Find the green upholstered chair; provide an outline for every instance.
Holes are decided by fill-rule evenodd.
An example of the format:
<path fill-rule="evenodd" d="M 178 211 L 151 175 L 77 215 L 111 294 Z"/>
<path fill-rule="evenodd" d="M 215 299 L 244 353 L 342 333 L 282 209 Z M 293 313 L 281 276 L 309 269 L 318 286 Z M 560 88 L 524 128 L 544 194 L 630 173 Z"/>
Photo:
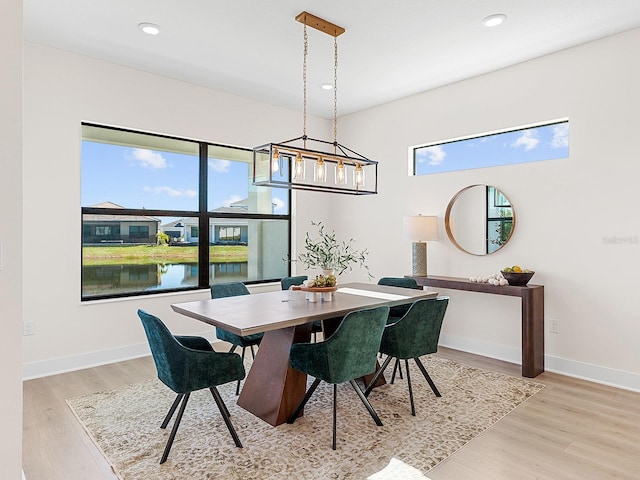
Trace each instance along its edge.
<path fill-rule="evenodd" d="M 422 287 L 418 286 L 416 280 L 412 278 L 400 277 L 383 277 L 378 280 L 378 285 L 382 285 L 416 289 L 422 289 Z M 391 307 L 388 322 L 386 323 L 393 323 L 401 318 L 408 310 L 411 304 L 405 304 Z"/>
<path fill-rule="evenodd" d="M 302 285 L 304 281 L 308 280 L 308 276 L 303 275 L 301 276 L 297 276 L 283 277 L 281 280 L 281 286 L 282 290 L 288 290 L 292 286 L 297 286 Z M 312 332 L 315 342 L 317 339 L 317 333 L 322 332 L 322 321 L 314 321 L 312 325 Z"/>
<path fill-rule="evenodd" d="M 350 383 L 378 426 L 382 426 L 382 422 L 355 380 L 375 371 L 376 358 L 389 310 L 386 305 L 377 308 L 353 311 L 347 314 L 335 332 L 324 341 L 316 343 L 303 343 L 291 345 L 290 354 L 290 365 L 295 369 L 316 378 L 307 391 L 303 399 L 287 422 L 293 424 L 322 380 L 333 385 L 333 439 L 332 448 L 336 450 L 337 396 L 337 384 L 346 382 Z"/>
<path fill-rule="evenodd" d="M 378 285 L 382 285 L 406 288 L 415 289 L 422 289 L 422 287 L 418 286 L 416 280 L 412 278 L 402 277 L 383 277 L 378 280 Z M 386 324 L 394 323 L 404 316 L 412 304 L 404 304 L 391 307 L 389 316 Z M 402 369 L 399 365 L 399 361 L 395 363 L 393 374 L 392 383 L 395 378 L 396 371 L 398 371 L 401 379 L 402 379 Z M 381 353 L 379 357 L 383 357 Z"/>
<path fill-rule="evenodd" d="M 234 353 L 237 347 L 242 347 L 242 352 L 241 356 L 244 363 L 246 347 L 250 348 L 252 358 L 255 358 L 254 346 L 259 345 L 263 337 L 263 333 L 254 334 L 245 336 L 241 336 L 217 327 L 216 328 L 216 337 L 231 344 L 230 353 Z M 212 299 L 236 296 L 247 295 L 251 293 L 242 282 L 230 282 L 226 283 L 220 283 L 211 285 L 210 290 Z M 236 391 L 237 396 L 240 390 L 240 380 L 238 380 Z"/>
<path fill-rule="evenodd" d="M 395 323 L 387 325 L 383 334 L 380 346 L 380 352 L 388 356 L 376 373 L 369 386 L 365 391 L 365 395 L 369 396 L 372 388 L 389 364 L 392 358 L 396 358 L 396 365 L 400 359 L 404 359 L 411 406 L 411 414 L 415 417 L 415 409 L 408 360 L 413 358 L 437 398 L 441 395 L 419 358 L 421 356 L 437 352 L 439 338 L 444 317 L 449 300 L 448 296 L 416 300 L 410 307 L 406 314 Z"/>
<path fill-rule="evenodd" d="M 208 341 L 204 337 L 188 336 L 174 336 L 160 319 L 142 310 L 137 311 L 142 322 L 156 367 L 159 379 L 178 395 L 161 425 L 162 430 L 166 428 L 180 402 L 182 402 L 160 461 L 161 465 L 166 461 L 179 426 L 191 392 L 207 388 L 211 391 L 213 397 L 236 446 L 241 448 L 242 445 L 230 420 L 230 414 L 216 387 L 226 383 L 243 379 L 245 375 L 245 371 L 240 356 L 236 354 L 215 352 Z"/>
<path fill-rule="evenodd" d="M 281 286 L 282 290 L 288 290 L 292 286 L 297 286 L 302 285 L 304 281 L 308 280 L 308 276 L 303 275 L 301 276 L 295 276 L 283 277 L 281 280 Z"/>

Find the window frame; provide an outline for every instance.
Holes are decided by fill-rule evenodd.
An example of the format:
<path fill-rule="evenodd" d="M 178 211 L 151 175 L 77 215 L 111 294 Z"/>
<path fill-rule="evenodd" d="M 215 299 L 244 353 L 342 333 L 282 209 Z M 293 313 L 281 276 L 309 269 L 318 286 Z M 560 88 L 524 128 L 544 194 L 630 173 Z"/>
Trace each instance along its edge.
<path fill-rule="evenodd" d="M 185 210 L 117 208 L 109 208 L 81 206 L 80 220 L 81 224 L 81 275 L 80 290 L 81 302 L 163 294 L 177 292 L 186 292 L 210 288 L 209 277 L 209 247 L 211 243 L 209 226 L 210 220 L 216 218 L 245 220 L 249 219 L 264 220 L 283 220 L 287 222 L 288 259 L 291 255 L 292 212 L 292 199 L 291 190 L 287 190 L 288 200 L 288 210 L 286 214 L 270 214 L 250 213 L 234 214 L 223 212 L 208 211 L 208 175 L 209 147 L 226 148 L 246 152 L 251 156 L 253 152 L 252 148 L 247 148 L 148 132 L 87 122 L 81 122 L 81 126 L 113 130 L 156 137 L 171 140 L 193 142 L 199 145 L 199 177 L 198 210 Z M 177 218 L 190 217 L 198 219 L 198 285 L 150 290 L 144 290 L 113 294 L 102 294 L 87 296 L 83 294 L 82 251 L 85 228 L 84 215 L 104 215 L 162 217 L 173 217 Z M 243 283 L 247 285 L 279 282 L 281 278 L 266 278 L 258 280 L 250 280 Z M 291 274 L 291 264 L 287 263 L 287 275 Z"/>

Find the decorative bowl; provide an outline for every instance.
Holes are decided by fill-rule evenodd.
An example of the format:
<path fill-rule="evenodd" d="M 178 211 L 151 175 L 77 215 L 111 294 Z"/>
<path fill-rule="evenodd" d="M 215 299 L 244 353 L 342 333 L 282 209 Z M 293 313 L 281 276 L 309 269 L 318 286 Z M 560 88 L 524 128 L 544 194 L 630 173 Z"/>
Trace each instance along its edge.
<path fill-rule="evenodd" d="M 501 271 L 502 276 L 506 279 L 509 285 L 514 286 L 526 286 L 529 281 L 533 276 L 535 272 L 532 271 L 528 272 L 523 272 L 519 273 L 515 272 L 509 272 Z"/>

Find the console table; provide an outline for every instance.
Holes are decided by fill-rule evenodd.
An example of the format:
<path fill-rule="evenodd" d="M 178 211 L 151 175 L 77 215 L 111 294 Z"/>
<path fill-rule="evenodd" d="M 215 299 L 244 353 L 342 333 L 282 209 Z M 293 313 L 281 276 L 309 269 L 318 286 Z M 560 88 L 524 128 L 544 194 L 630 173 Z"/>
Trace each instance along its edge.
<path fill-rule="evenodd" d="M 544 371 L 544 287 L 540 285 L 516 286 L 497 286 L 486 283 L 475 283 L 463 278 L 440 276 L 431 276 L 423 277 L 406 275 L 405 277 L 414 278 L 419 286 L 423 286 L 501 295 L 520 297 L 522 308 L 522 376 L 531 378 L 535 377 Z"/>

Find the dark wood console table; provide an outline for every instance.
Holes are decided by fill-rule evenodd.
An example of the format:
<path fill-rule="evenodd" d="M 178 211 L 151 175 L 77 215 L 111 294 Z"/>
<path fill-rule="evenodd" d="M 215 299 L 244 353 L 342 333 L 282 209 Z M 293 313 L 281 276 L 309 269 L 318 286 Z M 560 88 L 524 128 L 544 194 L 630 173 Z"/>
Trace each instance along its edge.
<path fill-rule="evenodd" d="M 540 285 L 529 285 L 524 287 L 507 285 L 503 286 L 496 286 L 485 283 L 475 283 L 463 278 L 440 276 L 433 276 L 423 277 L 406 275 L 406 277 L 414 278 L 420 286 L 425 286 L 510 296 L 520 297 L 522 306 L 522 376 L 532 378 L 544 372 L 544 287 Z"/>

